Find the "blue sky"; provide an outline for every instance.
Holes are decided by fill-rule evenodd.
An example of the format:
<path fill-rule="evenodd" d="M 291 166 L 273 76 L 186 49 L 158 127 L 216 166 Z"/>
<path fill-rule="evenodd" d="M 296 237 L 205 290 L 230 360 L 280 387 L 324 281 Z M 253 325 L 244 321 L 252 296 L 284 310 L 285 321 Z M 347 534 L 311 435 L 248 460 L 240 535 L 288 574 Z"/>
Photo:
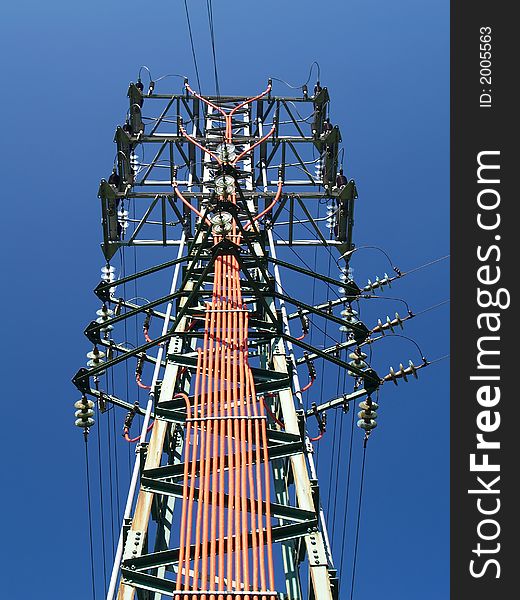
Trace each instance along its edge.
<path fill-rule="evenodd" d="M 113 133 L 127 111 L 126 90 L 141 65 L 147 65 L 155 78 L 173 72 L 195 77 L 182 2 L 91 1 L 83 4 L 52 0 L 46 3 L 23 0 L 3 6 L 0 27 L 3 91 L 0 103 L 5 138 L 2 147 L 4 216 L 2 230 L 4 343 L 2 349 L 4 396 L 3 490 L 0 505 L 4 520 L 2 596 L 15 600 L 75 597 L 79 600 L 91 598 L 87 578 L 88 546 L 82 433 L 73 427 L 73 403 L 79 398 L 69 379 L 84 362 L 88 345 L 81 332 L 98 307 L 93 293 L 103 261 L 99 246 L 101 230 L 97 191 L 99 180 L 110 173 L 114 154 Z M 359 192 L 354 233 L 355 244 L 381 246 L 404 272 L 449 253 L 449 3 L 431 0 L 386 2 L 382 0 L 312 2 L 306 1 L 222 2 L 214 1 L 217 58 L 221 92 L 251 94 L 263 89 L 269 75 L 296 84 L 306 81 L 311 62 L 320 62 L 322 84 L 329 87 L 333 120 L 342 130 L 347 176 L 355 178 Z M 418 382 L 382 388 L 379 424 L 368 447 L 354 598 L 364 600 L 384 595 L 387 600 L 437 600 L 448 597 L 449 527 L 449 428 L 448 361 L 443 361 L 423 371 Z M 448 298 L 448 265 L 446 260 L 397 282 L 388 295 L 404 298 L 416 313 Z M 413 319 L 403 334 L 416 339 L 426 357 L 432 360 L 449 352 L 448 306 L 444 306 Z M 191 0 L 190 7 L 203 92 L 215 91 L 205 1 Z M 330 414 L 328 439 L 321 443 L 319 475 L 325 504 L 330 488 L 338 493 L 333 554 L 340 555 L 338 534 L 344 502 L 345 461 L 340 462 L 339 483 L 328 484 L 334 418 Z M 421 360 L 414 344 L 394 337 L 374 349 L 374 362 L 382 373 L 401 362 Z M 351 261 L 360 284 L 390 268 L 378 251 L 360 250 Z M 355 430 L 349 517 L 356 516 L 362 435 Z M 353 533 L 348 529 L 341 599 L 349 598 Z M 380 312 L 371 305 L 371 317 L 402 312 L 403 304 L 381 301 Z M 120 447 L 120 494 L 122 498 L 128 466 L 127 449 Z M 163 88 L 178 91 L 178 80 L 170 78 Z M 278 95 L 291 92 L 275 81 Z M 343 433 L 350 429 L 350 417 L 345 417 Z M 348 435 L 340 451 L 347 452 Z"/>

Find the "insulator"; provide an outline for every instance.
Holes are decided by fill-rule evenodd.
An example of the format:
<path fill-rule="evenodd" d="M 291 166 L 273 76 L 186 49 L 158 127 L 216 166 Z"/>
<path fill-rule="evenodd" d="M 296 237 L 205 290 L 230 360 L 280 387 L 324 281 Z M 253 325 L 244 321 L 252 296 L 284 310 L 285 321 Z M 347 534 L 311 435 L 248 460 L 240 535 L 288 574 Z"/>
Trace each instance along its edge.
<path fill-rule="evenodd" d="M 144 86 L 140 78 L 139 78 L 136 84 L 136 87 L 142 92 L 144 90 Z"/>
<path fill-rule="evenodd" d="M 344 320 L 345 324 L 338 329 L 343 332 L 351 332 L 358 345 L 366 341 L 370 334 L 370 332 L 364 323 L 358 319 L 357 315 L 358 313 L 350 307 L 347 307 L 340 312 Z M 345 289 L 343 293 L 348 296 L 348 290 Z"/>
<path fill-rule="evenodd" d="M 231 227 L 225 225 L 218 223 L 220 224 L 213 225 L 212 230 L 213 234 L 217 236 L 221 236 L 223 237 L 230 233 L 231 229 Z"/>
<path fill-rule="evenodd" d="M 108 264 L 101 268 L 101 280 L 104 282 L 109 283 L 115 280 L 115 267 Z M 112 286 L 109 290 L 110 294 L 114 293 L 116 288 Z"/>
<path fill-rule="evenodd" d="M 95 322 L 102 324 L 109 320 L 112 315 L 113 317 L 114 311 L 109 309 L 104 304 L 100 309 L 96 311 L 96 315 L 99 315 Z M 111 325 L 107 325 L 99 330 L 101 331 L 111 331 L 115 328 Z"/>
<path fill-rule="evenodd" d="M 138 155 L 133 152 L 130 155 L 130 165 L 135 175 L 137 173 L 139 164 L 139 159 Z"/>
<path fill-rule="evenodd" d="M 339 327 L 339 331 L 346 333 L 352 332 L 356 324 L 360 322 L 356 315 L 359 314 L 354 310 L 347 308 L 340 312 L 346 324 Z M 345 295 L 347 294 L 347 290 L 344 288 L 339 288 L 339 292 Z"/>
<path fill-rule="evenodd" d="M 132 135 L 133 132 L 131 124 L 129 120 L 127 119 L 122 127 L 123 131 L 125 131 L 127 134 Z"/>
<path fill-rule="evenodd" d="M 358 406 L 362 409 L 366 411 L 367 410 L 377 410 L 379 407 L 378 403 L 372 401 L 370 404 L 366 401 L 361 401 Z"/>
<path fill-rule="evenodd" d="M 212 226 L 212 230 L 215 235 L 223 236 L 231 232 L 233 219 L 232 215 L 226 212 L 222 212 L 214 215 L 211 219 Z"/>
<path fill-rule="evenodd" d="M 387 285 L 391 288 L 391 280 L 388 274 L 386 272 L 381 280 L 377 275 L 374 282 L 369 279 L 367 280 L 367 284 L 364 289 L 366 291 L 371 290 L 369 291 L 374 291 Z"/>
<path fill-rule="evenodd" d="M 105 353 L 99 350 L 95 347 L 91 352 L 87 353 L 87 358 L 91 359 L 87 362 L 87 366 L 94 368 L 99 366 L 103 364 L 104 362 L 103 358 L 105 357 Z"/>
<path fill-rule="evenodd" d="M 100 318 L 104 318 L 104 320 L 108 319 L 109 317 L 113 316 L 114 312 L 110 309 L 109 309 L 104 305 L 103 304 L 102 308 L 97 310 L 96 313 Z M 102 322 L 100 321 L 98 320 L 98 322 Z"/>
<path fill-rule="evenodd" d="M 235 193 L 235 182 L 234 178 L 228 175 L 221 175 L 217 177 L 216 176 L 215 181 L 216 191 L 218 195 L 231 194 Z"/>
<path fill-rule="evenodd" d="M 370 367 L 364 360 L 368 356 L 366 354 L 360 351 L 359 353 L 355 352 L 349 354 L 349 358 L 353 359 L 349 363 L 349 365 L 359 370 L 364 371 Z M 349 370 L 349 375 L 356 377 L 359 375 Z"/>
<path fill-rule="evenodd" d="M 100 328 L 99 331 L 102 332 L 112 331 L 113 330 L 113 326 L 111 324 L 107 324 L 107 325 Z M 105 323 L 108 319 L 108 317 L 106 318 L 101 317 L 97 319 L 96 318 L 96 322 L 100 324 L 101 324 Z"/>
<path fill-rule="evenodd" d="M 79 410 L 75 411 L 75 417 L 78 418 L 82 418 L 86 419 L 87 418 L 93 417 L 94 413 L 95 412 L 91 409 L 87 409 L 83 410 Z"/>
<path fill-rule="evenodd" d="M 378 318 L 377 325 L 378 326 L 374 327 L 374 332 L 380 332 L 384 337 L 385 333 L 385 327 L 381 320 L 381 319 Z"/>
<path fill-rule="evenodd" d="M 77 427 L 84 428 L 88 428 L 92 427 L 95 423 L 94 419 L 90 418 L 89 418 L 84 421 L 83 419 L 79 419 L 75 420 L 75 424 Z"/>
<path fill-rule="evenodd" d="M 335 221 L 336 221 L 335 217 L 330 217 L 326 219 L 326 227 L 331 230 L 334 229 L 335 225 Z"/>
<path fill-rule="evenodd" d="M 363 410 L 358 412 L 358 417 L 362 419 L 368 419 L 366 420 L 378 418 L 377 417 L 377 412 L 372 410 L 368 411 Z"/>
<path fill-rule="evenodd" d="M 353 361 L 349 362 L 349 365 L 363 371 L 369 368 L 369 366 L 366 362 L 362 361 Z M 354 377 L 355 377 L 359 376 L 357 374 L 349 370 L 349 374 Z"/>
<path fill-rule="evenodd" d="M 418 378 L 417 372 L 418 368 L 414 365 L 412 361 L 409 361 L 409 366 L 404 369 L 404 365 L 400 363 L 398 372 L 396 372 L 393 367 L 390 367 L 389 372 L 385 377 L 384 380 L 389 381 L 391 380 L 395 385 L 398 385 L 398 379 L 402 379 L 406 382 L 408 382 L 408 376 L 412 375 L 416 378 Z M 427 362 L 423 363 L 427 365 Z"/>
<path fill-rule="evenodd" d="M 76 416 L 75 425 L 78 427 L 86 429 L 93 426 L 95 422 L 93 418 L 94 412 L 93 410 L 94 404 L 92 401 L 83 396 L 80 400 L 74 403 L 74 407 L 79 409 L 75 411 L 75 418 Z"/>
<path fill-rule="evenodd" d="M 82 398 L 74 403 L 74 407 L 78 409 L 84 409 L 82 408 L 92 409 L 94 406 L 94 402 L 90 400 L 85 397 Z"/>
<path fill-rule="evenodd" d="M 370 431 L 376 427 L 377 427 L 377 425 L 376 421 L 372 420 L 366 421 L 362 419 L 361 419 L 357 422 L 357 426 L 362 429 L 366 431 Z"/>
<path fill-rule="evenodd" d="M 323 176 L 323 170 L 324 164 L 323 159 L 320 155 L 320 157 L 316 163 L 315 168 L 315 177 L 317 180 L 321 180 Z"/>
<path fill-rule="evenodd" d="M 350 281 L 351 279 L 351 269 L 349 268 L 344 267 L 341 269 L 340 280 L 343 281 Z"/>
<path fill-rule="evenodd" d="M 109 282 L 114 281 L 115 277 L 115 267 L 114 267 L 110 265 L 107 265 L 101 268 L 101 279 L 104 281 Z"/>
<path fill-rule="evenodd" d="M 408 368 L 412 375 L 417 379 L 418 379 L 417 369 L 414 364 L 410 359 L 409 362 L 409 366 Z"/>
<path fill-rule="evenodd" d="M 236 148 L 233 144 L 225 143 L 217 145 L 216 152 L 218 156 L 222 162 L 232 162 L 236 157 Z"/>
<path fill-rule="evenodd" d="M 96 348 L 94 348 L 94 350 L 88 353 L 87 354 L 87 358 L 94 360 L 99 359 L 101 359 L 105 357 L 105 353 L 101 351 Z"/>
<path fill-rule="evenodd" d="M 128 211 L 121 207 L 118 211 L 117 215 L 119 223 L 124 231 L 125 230 L 129 227 L 128 216 L 129 215 Z"/>

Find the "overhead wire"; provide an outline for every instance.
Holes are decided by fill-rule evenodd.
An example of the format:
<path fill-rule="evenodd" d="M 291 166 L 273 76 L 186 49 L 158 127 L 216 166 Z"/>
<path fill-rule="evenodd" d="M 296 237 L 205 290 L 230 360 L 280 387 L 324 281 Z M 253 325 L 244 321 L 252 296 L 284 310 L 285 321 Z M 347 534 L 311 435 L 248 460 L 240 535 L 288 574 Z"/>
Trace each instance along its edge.
<path fill-rule="evenodd" d="M 351 583 L 350 600 L 352 600 L 354 592 L 355 580 L 357 561 L 358 548 L 360 525 L 360 521 L 362 505 L 364 481 L 367 443 L 366 442 L 367 438 L 365 438 L 363 448 L 361 472 L 357 519 L 354 549 L 352 574 Z"/>
<path fill-rule="evenodd" d="M 145 65 L 143 65 L 139 68 L 138 75 L 138 79 L 141 80 L 141 73 L 144 68 L 147 71 L 150 83 L 151 81 L 152 83 L 152 78 L 150 69 Z"/>
<path fill-rule="evenodd" d="M 125 254 L 125 245 L 120 250 L 121 254 L 120 254 L 122 278 L 125 279 L 126 275 Z M 129 366 L 128 361 L 124 361 L 125 365 L 125 374 L 126 394 L 127 400 L 130 396 L 129 389 Z M 127 453 L 128 463 L 128 476 L 131 477 L 132 468 L 131 465 L 131 451 L 129 446 Z M 128 340 L 128 336 L 127 319 L 124 319 L 124 334 L 125 340 Z M 126 280 L 123 284 L 123 297 L 126 297 Z M 123 309 L 126 310 L 126 307 Z"/>
<path fill-rule="evenodd" d="M 340 264 L 334 255 L 329 245 L 320 240 L 321 244 L 320 245 L 325 248 L 325 249 L 334 262 L 341 268 Z M 316 233 L 302 221 L 296 221 L 301 225 L 312 235 Z M 290 210 L 285 207 L 281 210 L 283 210 L 290 214 Z M 314 251 L 317 251 L 318 246 L 316 246 Z M 297 194 L 296 197 L 300 197 Z M 318 209 L 319 211 L 319 204 Z M 274 229 L 273 232 L 274 234 Z"/>
<path fill-rule="evenodd" d="M 216 93 L 217 97 L 220 98 L 220 89 L 217 62 L 215 44 L 215 38 L 213 20 L 213 11 L 212 0 L 206 0 L 206 5 L 207 9 L 210 34 L 212 51 L 214 72 L 215 83 Z"/>
<path fill-rule="evenodd" d="M 339 457 L 336 448 L 337 419 L 337 411 L 334 411 L 333 417 L 334 421 L 333 429 L 332 448 L 332 457 L 329 466 L 329 491 L 327 501 L 327 519 L 330 515 L 330 504 L 332 496 L 336 494 L 337 490 L 333 485 L 333 468 L 334 462 L 339 463 Z M 341 377 L 341 370 L 337 368 L 338 372 L 336 391 L 336 397 L 339 396 L 340 383 Z M 334 521 L 332 521 L 332 531 L 334 531 Z M 340 419 L 341 423 L 342 419 Z M 340 438 L 341 440 L 341 433 Z"/>
<path fill-rule="evenodd" d="M 323 397 L 324 384 L 325 380 L 325 372 L 327 365 L 325 362 L 322 367 L 322 372 L 320 386 L 320 398 Z M 323 345 L 325 348 L 326 344 L 328 322 L 329 322 L 327 318 L 325 322 L 325 327 L 323 331 L 324 335 L 323 340 Z M 331 269 L 331 257 L 329 254 L 328 265 L 327 276 L 330 277 Z M 331 287 L 327 284 L 327 302 L 331 296 L 329 294 Z M 311 439 L 311 441 L 317 441 L 323 437 L 324 431 L 322 431 L 317 439 Z M 319 453 L 317 453 L 317 468 L 319 465 Z"/>
<path fill-rule="evenodd" d="M 135 329 L 134 327 L 135 343 L 135 347 L 139 346 L 139 326 L 137 316 L 135 316 L 134 321 Z M 147 300 L 141 296 L 139 292 L 139 278 L 136 277 L 134 280 L 134 299 L 138 299 L 140 298 Z M 133 244 L 133 263 L 134 273 L 138 273 L 137 256 L 137 247 Z M 137 399 L 139 403 L 141 399 L 141 389 L 149 390 L 150 388 L 141 386 L 138 382 Z M 135 219 L 136 215 L 136 204 L 134 201 L 132 204 L 132 218 Z M 141 415 L 139 413 L 138 418 L 140 426 L 139 428 L 141 429 L 142 419 Z M 136 230 L 137 226 L 134 221 L 134 235 Z"/>
<path fill-rule="evenodd" d="M 201 92 L 201 86 L 198 67 L 193 38 L 190 18 L 188 4 L 187 0 L 184 0 L 184 3 L 188 28 L 191 48 L 192 54 L 195 70 L 198 87 Z"/>
<path fill-rule="evenodd" d="M 87 495 L 88 519 L 89 537 L 90 559 L 91 590 L 93 600 L 96 600 L 95 572 L 94 561 L 93 538 L 92 513 L 91 499 L 90 478 L 88 447 L 88 435 L 86 432 L 84 436 L 85 446 L 86 481 Z"/>
<path fill-rule="evenodd" d="M 343 575 L 343 568 L 345 551 L 345 547 L 347 528 L 347 522 L 349 503 L 350 487 L 353 443 L 354 425 L 354 419 L 355 411 L 352 411 L 351 424 L 350 437 L 349 442 L 347 474 L 345 490 L 345 500 L 343 513 L 344 517 L 342 527 L 341 544 L 340 561 L 340 565 L 339 569 L 340 575 Z"/>
<path fill-rule="evenodd" d="M 312 268 L 308 264 L 299 254 L 292 246 L 287 246 L 304 266 L 310 271 L 312 272 Z M 341 299 L 341 297 L 337 291 L 333 288 L 331 284 L 324 282 L 324 285 L 338 298 L 336 299 Z M 273 227 L 273 235 L 279 240 L 283 238 L 277 234 Z M 331 252 L 329 254 L 329 260 L 331 256 L 334 260 L 334 258 Z M 330 268 L 329 273 L 330 275 Z"/>
<path fill-rule="evenodd" d="M 335 531 L 336 509 L 338 496 L 339 486 L 339 472 L 341 460 L 341 452 L 338 452 L 338 457 L 336 469 L 336 484 L 334 488 L 334 497 L 332 519 L 332 538 L 334 542 L 335 536 Z M 342 440 L 342 436 L 343 424 L 344 419 L 342 417 L 340 420 L 340 424 L 339 439 Z M 346 382 L 347 372 L 345 369 L 343 372 L 343 382 L 342 386 L 345 390 Z"/>
<path fill-rule="evenodd" d="M 384 336 L 383 336 L 379 339 L 389 339 L 397 337 L 405 339 L 409 341 L 413 344 L 414 344 L 420 354 L 421 360 L 426 361 L 425 355 L 423 354 L 421 349 L 419 345 L 414 339 L 404 335 L 395 333 L 391 333 Z"/>
<path fill-rule="evenodd" d="M 97 434 L 98 468 L 98 474 L 100 493 L 100 519 L 101 533 L 102 555 L 104 590 L 107 591 L 106 553 L 105 536 L 105 513 L 104 515 L 105 508 L 103 488 L 104 490 L 101 453 L 101 431 L 98 427 Z M 97 421 L 100 422 L 100 416 L 99 403 L 96 404 L 97 417 Z"/>
<path fill-rule="evenodd" d="M 121 523 L 121 515 L 120 492 L 119 463 L 119 453 L 118 451 L 119 445 L 117 442 L 118 438 L 116 428 L 116 418 L 115 411 L 111 411 L 112 426 L 112 430 L 114 442 L 114 457 L 115 479 L 116 500 L 117 518 L 117 523 Z M 114 383 L 113 385 L 114 395 L 117 395 L 114 388 L 115 388 Z"/>
<path fill-rule="evenodd" d="M 418 316 L 425 313 L 435 309 L 446 304 L 450 303 L 450 299 L 448 299 L 443 301 L 426 308 L 420 311 L 414 313 L 414 316 Z"/>
<path fill-rule="evenodd" d="M 112 462 L 112 440 L 110 422 L 110 413 L 105 416 L 106 421 L 108 454 L 109 486 L 110 510 L 110 536 L 112 548 L 112 556 L 115 555 L 115 529 L 116 525 L 115 522 L 114 499 L 113 481 Z M 107 382 L 107 388 L 108 392 L 114 395 L 113 384 L 110 388 L 108 384 L 109 380 L 109 374 L 107 370 L 106 378 Z M 114 372 L 112 368 L 110 371 L 111 378 L 113 383 Z"/>
<path fill-rule="evenodd" d="M 407 275 L 423 269 L 428 267 L 432 265 L 447 259 L 451 257 L 450 256 L 449 254 L 444 256 L 437 259 L 435 259 L 424 264 L 409 270 L 403 272 L 402 275 Z"/>
<path fill-rule="evenodd" d="M 300 89 L 309 83 L 312 73 L 313 67 L 316 66 L 317 70 L 317 80 L 320 80 L 320 66 L 317 61 L 313 61 L 310 67 L 308 79 L 303 84 L 296 86 L 290 84 L 284 80 L 276 77 L 271 77 L 272 80 L 280 82 L 284 84 L 288 87 L 292 89 Z"/>

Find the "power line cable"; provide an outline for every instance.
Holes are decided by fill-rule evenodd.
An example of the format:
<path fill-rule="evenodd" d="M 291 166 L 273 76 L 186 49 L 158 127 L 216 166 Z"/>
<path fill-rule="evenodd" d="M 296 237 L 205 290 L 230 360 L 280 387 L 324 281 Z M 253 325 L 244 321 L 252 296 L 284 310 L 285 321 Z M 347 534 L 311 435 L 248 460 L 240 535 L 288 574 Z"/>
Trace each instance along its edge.
<path fill-rule="evenodd" d="M 115 554 L 115 524 L 114 501 L 113 483 L 112 464 L 112 441 L 110 421 L 110 414 L 106 414 L 107 437 L 108 445 L 108 457 L 109 479 L 109 488 L 110 510 L 110 533 L 112 552 L 113 557 Z M 112 374 L 114 369 L 110 369 Z M 108 380 L 108 373 L 107 378 Z M 113 387 L 112 392 L 113 394 Z"/>
<path fill-rule="evenodd" d="M 191 24 L 187 0 L 184 0 L 187 22 L 189 34 L 192 53 L 194 64 L 197 82 L 199 88 L 199 92 L 202 93 L 200 80 L 197 61 L 195 51 L 192 32 Z"/>
<path fill-rule="evenodd" d="M 118 464 L 119 460 L 118 451 L 119 444 L 117 442 L 116 412 L 117 411 L 112 411 L 112 426 L 114 442 L 115 480 L 116 500 L 117 516 L 117 520 L 118 524 L 121 524 L 121 516 L 120 493 L 119 467 Z M 113 384 L 114 395 L 116 395 L 114 386 Z"/>
<path fill-rule="evenodd" d="M 216 93 L 217 97 L 220 98 L 220 90 L 218 72 L 216 55 L 215 44 L 214 26 L 213 17 L 213 13 L 212 0 L 206 0 L 206 4 L 208 16 L 209 25 L 211 41 L 213 61 L 215 83 Z"/>
<path fill-rule="evenodd" d="M 340 567 L 339 571 L 341 576 L 343 572 L 343 566 L 346 534 L 347 528 L 346 528 L 350 490 L 351 469 L 354 427 L 354 418 L 355 410 L 352 411 L 351 425 L 348 460 L 345 501 L 344 510 L 343 512 L 344 516 L 342 531 L 341 542 Z"/>
<path fill-rule="evenodd" d="M 320 81 L 320 66 L 317 61 L 313 61 L 310 67 L 309 75 L 305 83 L 297 86 L 292 85 L 282 79 L 274 77 L 271 77 L 272 80 L 280 82 L 284 84 L 288 87 L 292 89 L 299 89 L 308 84 L 311 78 L 313 67 L 316 66 L 317 70 L 317 80 Z"/>
<path fill-rule="evenodd" d="M 85 435 L 85 452 L 86 474 L 87 499 L 88 509 L 89 540 L 90 554 L 91 581 L 92 591 L 92 596 L 93 600 L 96 600 L 95 581 L 94 559 L 93 544 L 92 515 L 90 481 L 89 461 L 88 452 L 88 440 L 86 432 Z"/>
<path fill-rule="evenodd" d="M 341 454 L 338 450 L 336 464 L 335 480 L 334 493 L 334 498 L 332 506 L 332 520 L 331 518 L 333 538 L 334 540 L 336 510 L 338 493 L 339 475 L 339 470 L 341 459 Z M 339 428 L 338 438 L 341 444 L 342 437 L 343 421 L 342 414 L 339 418 L 340 423 Z"/>
<path fill-rule="evenodd" d="M 332 517 L 332 532 L 334 533 L 335 529 L 334 525 L 336 516 L 336 509 L 338 496 L 339 478 L 339 471 L 341 460 L 341 452 L 338 452 L 338 459 L 336 469 L 336 488 L 334 498 Z M 339 440 L 342 440 L 343 418 L 341 418 L 340 421 Z M 347 372 L 345 369 L 343 372 L 343 389 L 345 389 L 346 383 Z"/>
<path fill-rule="evenodd" d="M 104 508 L 103 480 L 101 454 L 101 442 L 100 438 L 101 434 L 101 429 L 98 427 L 97 443 L 98 457 L 99 484 L 100 490 L 100 518 L 101 530 L 102 552 L 104 586 L 104 590 L 107 590 L 106 558 L 105 535 Z M 99 404 L 96 404 L 97 410 L 97 421 L 100 422 L 100 415 Z"/>
<path fill-rule="evenodd" d="M 360 488 L 357 519 L 355 542 L 353 562 L 353 567 L 351 585 L 350 600 L 352 600 L 354 591 L 355 577 L 357 558 L 359 536 L 362 501 L 364 482 L 365 465 L 366 457 L 367 438 L 365 438 L 363 448 L 362 462 L 361 473 Z"/>
<path fill-rule="evenodd" d="M 334 421 L 333 429 L 332 450 L 332 456 L 330 461 L 329 470 L 329 491 L 327 501 L 327 519 L 330 515 L 330 505 L 332 497 L 332 494 L 337 492 L 333 486 L 333 475 L 334 459 L 338 460 L 338 453 L 336 452 L 337 428 L 337 411 L 334 411 L 333 417 Z M 341 376 L 341 369 L 337 369 L 338 372 L 336 390 L 336 397 L 338 397 L 340 388 Z M 334 530 L 332 521 L 332 523 L 332 533 Z M 341 437 L 338 438 L 341 440 Z"/>
<path fill-rule="evenodd" d="M 446 255 L 444 256 L 433 260 L 418 267 L 403 272 L 402 275 L 407 275 L 427 267 L 449 258 L 450 258 L 450 255 Z"/>
<path fill-rule="evenodd" d="M 418 312 L 414 313 L 414 317 L 425 313 L 435 309 L 446 304 L 450 303 L 450 299 L 448 299 L 441 302 L 431 306 Z"/>
<path fill-rule="evenodd" d="M 129 365 L 128 360 L 124 361 L 125 365 L 125 373 L 126 395 L 127 401 L 130 401 L 129 388 Z M 124 245 L 121 249 L 120 259 L 121 261 L 121 268 L 123 280 L 126 276 L 125 249 Z M 131 453 L 130 446 L 131 445 L 127 444 L 128 448 L 128 474 L 131 478 Z M 124 327 L 124 332 L 125 340 L 128 340 L 128 334 L 127 319 L 123 319 Z M 123 297 L 126 298 L 126 281 L 123 285 Z M 122 309 L 126 311 L 126 308 Z"/>

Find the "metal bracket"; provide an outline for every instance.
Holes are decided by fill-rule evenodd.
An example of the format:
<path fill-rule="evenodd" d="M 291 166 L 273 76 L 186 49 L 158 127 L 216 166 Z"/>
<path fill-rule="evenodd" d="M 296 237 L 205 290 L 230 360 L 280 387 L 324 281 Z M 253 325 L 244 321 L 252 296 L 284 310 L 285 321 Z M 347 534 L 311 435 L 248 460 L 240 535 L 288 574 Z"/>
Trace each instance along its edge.
<path fill-rule="evenodd" d="M 131 559 L 136 558 L 142 555 L 144 547 L 144 543 L 146 535 L 144 531 L 139 531 L 129 530 L 127 536 L 123 554 L 123 561 Z"/>

